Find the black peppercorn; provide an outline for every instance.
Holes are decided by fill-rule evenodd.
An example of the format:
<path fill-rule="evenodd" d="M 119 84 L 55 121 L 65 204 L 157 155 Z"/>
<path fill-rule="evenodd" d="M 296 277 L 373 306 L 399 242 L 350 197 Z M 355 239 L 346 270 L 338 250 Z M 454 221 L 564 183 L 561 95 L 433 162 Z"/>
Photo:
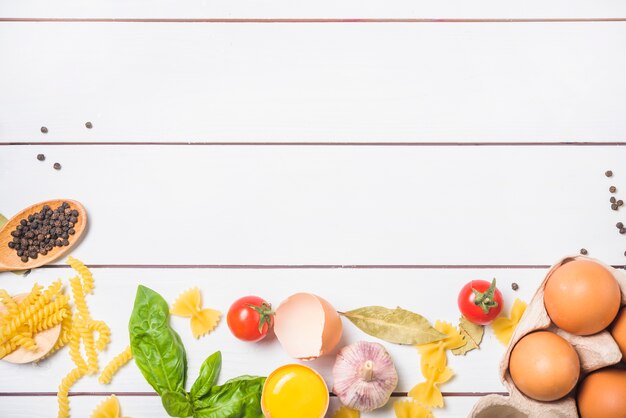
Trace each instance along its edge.
<path fill-rule="evenodd" d="M 52 211 L 49 206 L 45 205 L 39 212 L 32 214 L 21 220 L 14 230 L 10 232 L 13 240 L 6 244 L 16 252 L 17 256 L 26 262 L 30 259 L 37 259 L 39 255 L 46 255 L 56 246 L 69 246 L 69 237 L 75 234 L 74 224 L 70 225 L 69 219 L 74 211 L 67 202 L 63 202 L 63 204 Z"/>
<path fill-rule="evenodd" d="M 93 127 L 93 126 L 92 122 L 89 122 L 89 121 L 85 123 L 85 127 L 88 129 L 92 129 Z"/>
<path fill-rule="evenodd" d="M 610 186 L 609 189 L 610 193 L 615 193 L 616 191 L 616 187 L 614 186 Z"/>
<path fill-rule="evenodd" d="M 43 125 L 40 129 L 41 132 L 45 134 L 48 133 L 48 128 L 44 126 Z"/>
<path fill-rule="evenodd" d="M 519 289 L 519 285 L 518 284 L 514 282 L 511 286 L 514 291 L 517 291 Z"/>
<path fill-rule="evenodd" d="M 612 205 L 611 203 L 611 209 L 614 210 L 618 210 L 618 206 L 619 207 L 617 204 L 613 203 Z"/>
<path fill-rule="evenodd" d="M 588 251 L 584 248 L 583 247 L 580 251 L 580 254 L 585 255 L 589 254 L 588 253 Z"/>
<path fill-rule="evenodd" d="M 38 154 L 37 156 L 37 160 L 42 161 L 46 160 L 45 159 L 45 155 L 43 154 Z"/>
<path fill-rule="evenodd" d="M 605 172 L 605 176 L 608 177 L 612 177 L 613 173 L 611 170 L 609 170 Z"/>
<path fill-rule="evenodd" d="M 53 164 L 53 168 L 56 170 L 60 170 L 61 168 L 61 164 L 57 162 Z"/>

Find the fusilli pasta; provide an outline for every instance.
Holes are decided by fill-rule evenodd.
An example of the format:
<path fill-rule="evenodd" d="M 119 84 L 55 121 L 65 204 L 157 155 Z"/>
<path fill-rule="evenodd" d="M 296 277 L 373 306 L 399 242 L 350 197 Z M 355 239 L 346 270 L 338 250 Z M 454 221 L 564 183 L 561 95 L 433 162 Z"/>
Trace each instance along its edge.
<path fill-rule="evenodd" d="M 99 378 L 99 382 L 103 384 L 109 384 L 111 381 L 114 374 L 122 367 L 126 364 L 133 358 L 131 348 L 130 346 L 127 346 L 124 351 L 123 351 L 112 359 L 104 368 Z"/>

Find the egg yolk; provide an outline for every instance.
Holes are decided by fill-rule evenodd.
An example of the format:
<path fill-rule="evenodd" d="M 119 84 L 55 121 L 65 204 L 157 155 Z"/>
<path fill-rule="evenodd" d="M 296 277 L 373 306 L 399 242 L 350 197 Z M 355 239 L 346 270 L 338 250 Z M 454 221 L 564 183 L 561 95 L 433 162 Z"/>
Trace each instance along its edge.
<path fill-rule="evenodd" d="M 301 365 L 294 364 L 281 367 L 275 371 L 268 377 L 263 389 L 262 404 L 265 416 L 269 418 L 320 418 L 324 416 L 328 407 L 329 397 L 327 386 L 321 377 L 311 368 Z"/>

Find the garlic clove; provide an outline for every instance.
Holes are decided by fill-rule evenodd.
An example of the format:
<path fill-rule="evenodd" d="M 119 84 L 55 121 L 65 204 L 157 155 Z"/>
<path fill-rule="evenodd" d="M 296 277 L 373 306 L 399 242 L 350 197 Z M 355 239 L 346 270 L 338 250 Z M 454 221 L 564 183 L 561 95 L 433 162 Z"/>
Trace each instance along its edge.
<path fill-rule="evenodd" d="M 344 405 L 350 408 L 365 412 L 379 408 L 385 405 L 389 399 L 398 382 L 397 372 L 390 355 L 381 344 L 370 342 L 361 341 L 345 347 L 338 354 L 333 370 L 334 387 L 333 391 Z"/>

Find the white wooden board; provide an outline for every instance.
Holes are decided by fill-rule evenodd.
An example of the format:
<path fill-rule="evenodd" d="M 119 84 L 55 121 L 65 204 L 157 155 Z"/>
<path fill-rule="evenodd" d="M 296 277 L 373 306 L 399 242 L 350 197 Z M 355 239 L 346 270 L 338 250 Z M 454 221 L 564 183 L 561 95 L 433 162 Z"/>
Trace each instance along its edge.
<path fill-rule="evenodd" d="M 626 100 L 626 22 L 562 23 L 507 23 L 353 24 L 331 23 L 291 24 L 171 23 L 4 23 L 0 27 L 0 142 L 96 141 L 269 142 L 509 142 L 624 141 Z M 94 129 L 85 129 L 84 122 L 92 121 Z M 46 135 L 39 132 L 41 125 L 50 129 Z"/>
<path fill-rule="evenodd" d="M 392 308 L 398 306 L 420 313 L 431 321 L 442 320 L 457 324 L 460 315 L 457 305 L 458 290 L 469 280 L 498 278 L 506 303 L 510 307 L 516 297 L 529 301 L 547 269 L 460 269 L 456 270 L 436 269 L 407 270 L 344 269 L 251 270 L 213 269 L 93 269 L 96 286 L 94 295 L 87 298 L 93 318 L 105 320 L 111 326 L 112 338 L 108 351 L 100 357 L 102 366 L 129 344 L 127 327 L 138 283 L 158 292 L 171 303 L 186 289 L 196 286 L 202 291 L 204 306 L 217 309 L 225 314 L 232 302 L 244 295 L 255 294 L 265 298 L 276 306 L 291 294 L 304 291 L 317 294 L 326 299 L 340 312 L 364 306 L 378 305 Z M 295 361 L 285 354 L 277 340 L 273 339 L 257 344 L 244 343 L 233 338 L 224 320 L 213 334 L 197 340 L 192 337 L 188 319 L 173 317 L 172 324 L 181 336 L 187 350 L 189 363 L 188 384 L 192 384 L 204 359 L 214 351 L 221 350 L 224 357 L 220 382 L 243 374 L 266 375 L 279 366 Z M 441 389 L 456 394 L 506 391 L 498 379 L 498 362 L 505 349 L 488 329 L 481 351 L 474 351 L 463 357 L 449 356 L 449 365 L 457 376 Z M 55 392 L 62 377 L 74 367 L 66 350 L 37 366 L 0 363 L 0 392 Z M 100 385 L 95 378 L 85 378 L 73 387 L 74 392 L 153 392 L 134 364 L 122 369 L 109 386 Z M 399 382 L 396 392 L 407 392 L 421 380 L 419 369 L 419 354 L 414 347 L 385 344 L 398 368 Z M 0 282 L 10 293 L 27 292 L 35 281 L 48 284 L 57 278 L 70 279 L 74 274 L 70 269 L 40 269 L 23 279 L 6 272 L 0 275 Z M 317 369 L 331 387 L 334 356 L 326 356 L 307 364 Z M 344 332 L 341 346 L 361 340 L 375 340 L 344 320 Z M 510 289 L 514 281 L 521 287 L 516 293 Z"/>
<path fill-rule="evenodd" d="M 22 418 L 49 418 L 56 417 L 56 398 L 48 396 L 44 397 L 37 397 L 28 396 L 24 397 L 5 397 L 0 405 L 0 413 L 3 417 Z M 124 416 L 135 418 L 168 418 L 161 405 L 158 397 L 140 397 L 118 396 Z M 436 411 L 437 418 L 455 418 L 464 417 L 478 399 L 478 397 L 445 397 L 446 407 Z M 72 416 L 81 417 L 88 417 L 97 404 L 103 400 L 105 396 L 76 396 L 70 398 L 70 404 Z M 390 418 L 394 416 L 391 402 L 387 407 L 367 414 L 363 418 Z M 337 399 L 331 399 L 328 417 L 338 408 Z M 37 408 L 32 407 L 37 404 Z"/>
<path fill-rule="evenodd" d="M 83 202 L 91 218 L 86 238 L 74 254 L 92 264 L 157 265 L 438 265 L 549 265 L 563 255 L 587 248 L 591 254 L 613 264 L 625 264 L 626 236 L 620 235 L 614 223 L 625 220 L 622 211 L 610 210 L 608 186 L 617 185 L 619 199 L 626 190 L 626 172 L 619 172 L 626 157 L 626 148 L 613 146 L 553 147 L 401 147 L 191 146 L 0 146 L 0 196 L 5 196 L 0 211 L 8 216 L 37 201 L 67 197 Z M 608 180 L 603 172 L 613 168 L 615 176 Z M 54 161 L 63 164 L 60 172 L 52 169 Z M 46 162 L 36 160 L 37 153 L 46 154 Z"/>
<path fill-rule="evenodd" d="M 53 4 L 44 0 L 23 0 L 0 3 L 0 17 L 55 18 L 226 18 L 234 19 L 241 18 L 342 18 L 433 18 L 437 19 L 500 18 L 621 18 L 626 17 L 626 6 L 621 0 L 599 0 L 591 2 L 583 0 L 529 0 L 522 2 L 511 0 L 479 0 L 471 2 L 460 0 L 423 0 L 418 2 L 409 0 L 393 0 L 381 2 L 374 0 L 347 0 L 339 2 L 330 0 L 311 1 L 294 1 L 246 0 L 235 2 L 224 0 L 192 0 L 180 3 L 174 0 L 109 0 L 100 0 L 87 3 L 77 0 L 59 0 Z"/>

